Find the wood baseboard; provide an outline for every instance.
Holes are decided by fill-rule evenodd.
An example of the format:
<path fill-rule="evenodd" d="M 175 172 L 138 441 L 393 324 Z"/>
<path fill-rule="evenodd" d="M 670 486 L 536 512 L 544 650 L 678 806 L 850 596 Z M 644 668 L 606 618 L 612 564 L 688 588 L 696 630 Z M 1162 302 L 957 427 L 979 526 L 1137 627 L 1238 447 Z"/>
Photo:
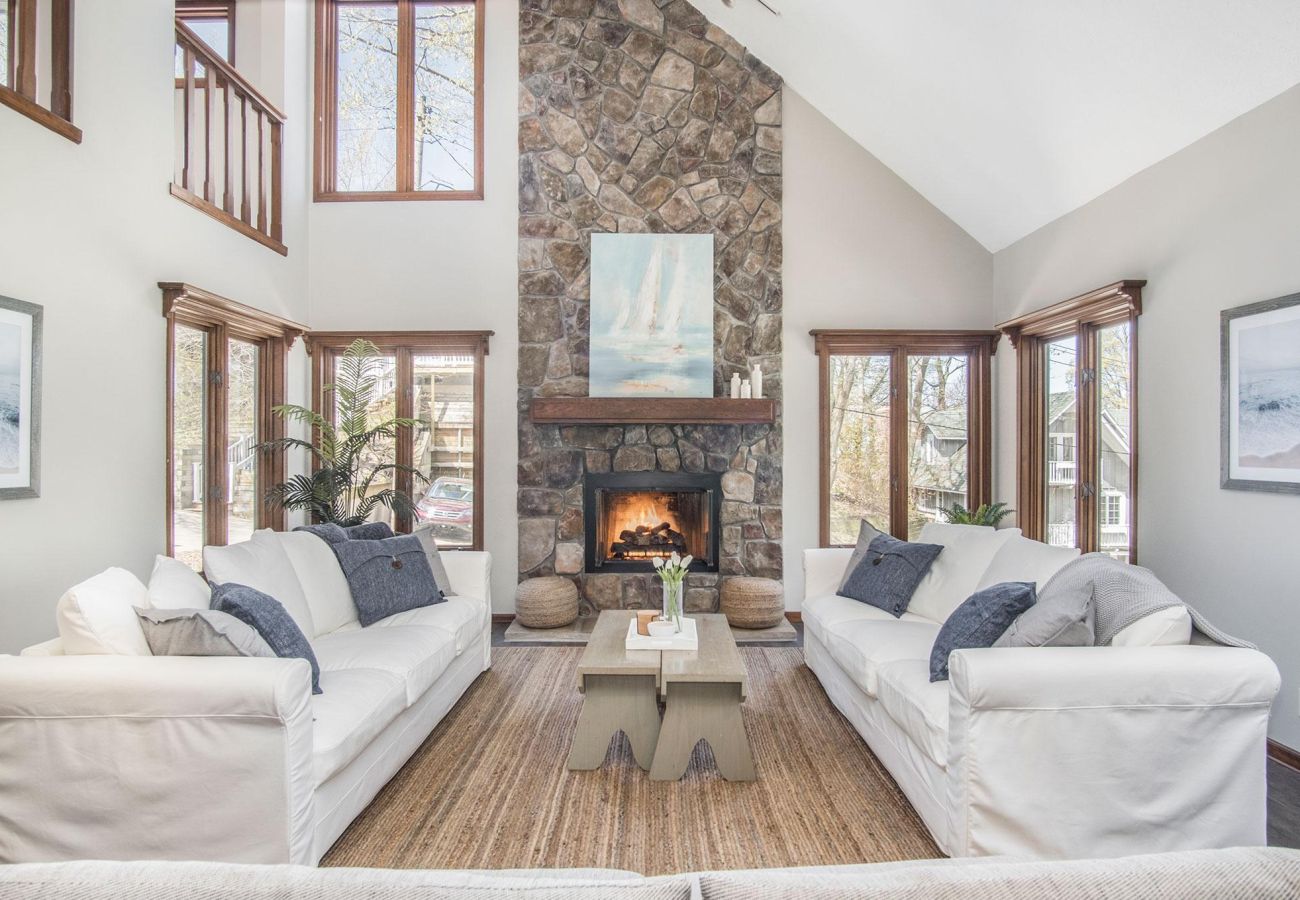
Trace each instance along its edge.
<path fill-rule="evenodd" d="M 1282 765 L 1300 772 L 1300 752 L 1270 739 L 1267 743 L 1267 756 Z"/>

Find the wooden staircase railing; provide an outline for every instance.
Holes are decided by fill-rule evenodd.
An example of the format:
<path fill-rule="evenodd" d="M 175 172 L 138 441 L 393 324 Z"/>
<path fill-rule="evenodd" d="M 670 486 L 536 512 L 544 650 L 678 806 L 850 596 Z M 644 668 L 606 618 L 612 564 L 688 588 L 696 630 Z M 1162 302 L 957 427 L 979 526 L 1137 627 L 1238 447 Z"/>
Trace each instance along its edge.
<path fill-rule="evenodd" d="M 177 161 L 171 189 L 172 195 L 281 254 L 288 254 L 283 239 L 282 204 L 283 164 L 283 126 L 286 117 L 230 65 L 223 60 L 178 18 L 175 23 L 176 43 L 182 63 L 181 76 L 176 80 L 177 106 Z"/>

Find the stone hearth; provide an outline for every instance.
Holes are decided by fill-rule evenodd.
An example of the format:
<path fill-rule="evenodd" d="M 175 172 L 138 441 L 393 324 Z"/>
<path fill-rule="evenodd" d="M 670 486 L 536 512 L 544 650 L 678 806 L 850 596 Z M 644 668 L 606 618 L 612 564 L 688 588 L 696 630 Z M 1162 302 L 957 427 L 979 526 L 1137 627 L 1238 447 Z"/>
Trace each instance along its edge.
<path fill-rule="evenodd" d="M 698 612 L 717 608 L 719 577 L 738 574 L 782 577 L 781 414 L 781 98 L 779 77 L 683 0 L 523 0 L 520 13 L 519 424 L 519 578 L 555 574 L 573 577 L 589 608 L 654 607 L 660 596 L 653 574 L 584 574 L 583 478 L 587 472 L 713 472 L 722 475 L 720 572 L 688 575 L 687 607 Z M 714 233 L 715 237 L 715 394 L 721 396 L 732 374 L 762 363 L 766 395 L 779 400 L 775 425 L 534 425 L 527 414 L 534 397 L 587 396 L 590 235 L 594 232 Z"/>

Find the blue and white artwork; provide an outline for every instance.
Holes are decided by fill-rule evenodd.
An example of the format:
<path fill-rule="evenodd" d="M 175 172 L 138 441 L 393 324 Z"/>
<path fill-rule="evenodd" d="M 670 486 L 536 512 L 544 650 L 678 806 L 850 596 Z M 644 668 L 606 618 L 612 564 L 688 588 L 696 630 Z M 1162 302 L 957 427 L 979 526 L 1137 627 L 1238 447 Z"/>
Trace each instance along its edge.
<path fill-rule="evenodd" d="M 0 500 L 38 496 L 38 472 L 40 335 L 43 312 L 39 306 L 0 296 Z"/>
<path fill-rule="evenodd" d="M 1280 485 L 1300 485 L 1300 297 L 1295 302 L 1254 314 L 1230 319 L 1228 336 L 1229 442 L 1229 477 L 1236 480 L 1274 483 Z"/>
<path fill-rule="evenodd" d="M 589 392 L 592 397 L 713 397 L 713 308 L 714 244 L 713 235 L 630 234 L 593 234 L 591 238 L 591 311 Z"/>

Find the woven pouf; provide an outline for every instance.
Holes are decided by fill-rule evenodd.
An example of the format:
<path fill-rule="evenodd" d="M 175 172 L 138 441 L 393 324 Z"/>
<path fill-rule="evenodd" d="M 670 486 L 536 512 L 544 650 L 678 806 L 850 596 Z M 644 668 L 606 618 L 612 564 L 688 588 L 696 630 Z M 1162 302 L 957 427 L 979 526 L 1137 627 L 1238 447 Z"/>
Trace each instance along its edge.
<path fill-rule="evenodd" d="M 525 627 L 541 629 L 562 627 L 575 621 L 579 612 L 579 597 L 577 587 L 568 579 L 557 576 L 532 578 L 518 585 L 516 601 L 516 618 Z"/>
<path fill-rule="evenodd" d="M 755 577 L 731 577 L 724 580 L 721 589 L 720 610 L 727 618 L 731 626 L 748 629 L 770 628 L 779 624 L 784 615 L 784 597 L 782 584 L 772 579 Z"/>

